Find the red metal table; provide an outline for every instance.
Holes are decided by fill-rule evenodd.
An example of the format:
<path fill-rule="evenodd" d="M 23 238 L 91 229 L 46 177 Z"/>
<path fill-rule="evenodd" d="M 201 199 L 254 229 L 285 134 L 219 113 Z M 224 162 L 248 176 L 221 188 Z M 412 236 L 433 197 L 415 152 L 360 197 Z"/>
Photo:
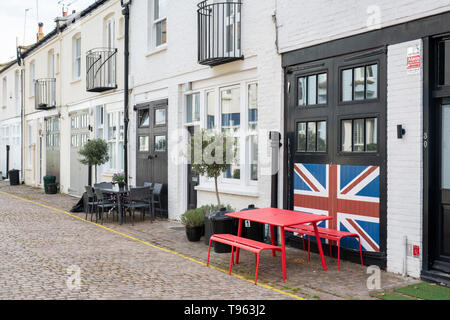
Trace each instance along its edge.
<path fill-rule="evenodd" d="M 298 224 L 303 224 L 310 223 L 313 225 L 323 268 L 325 270 L 327 270 L 326 264 L 317 227 L 317 222 L 333 219 L 330 217 L 295 211 L 273 208 L 264 208 L 259 209 L 230 213 L 226 214 L 227 216 L 239 219 L 238 236 L 241 236 L 242 232 L 242 221 L 246 220 L 270 225 L 271 239 L 273 245 L 274 243 L 274 227 L 280 227 L 281 248 L 282 260 L 283 282 L 286 280 L 286 264 L 284 228 L 287 227 Z M 236 250 L 236 263 L 239 263 L 239 247 Z M 275 256 L 275 250 L 271 253 Z"/>

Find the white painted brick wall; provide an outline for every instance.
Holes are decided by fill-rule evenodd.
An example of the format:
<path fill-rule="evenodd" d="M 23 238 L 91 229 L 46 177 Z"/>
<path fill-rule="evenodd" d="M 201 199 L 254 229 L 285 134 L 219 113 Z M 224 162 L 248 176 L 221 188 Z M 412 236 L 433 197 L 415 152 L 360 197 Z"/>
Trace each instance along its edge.
<path fill-rule="evenodd" d="M 379 11 L 379 27 L 385 27 L 421 18 L 450 10 L 450 0 L 429 0 L 425 1 L 403 0 L 360 0 L 356 1 L 350 0 L 277 0 L 277 13 L 280 35 L 279 39 L 281 51 L 285 52 L 345 37 L 370 31 L 371 27 L 370 21 L 377 21 L 375 14 Z"/>
<path fill-rule="evenodd" d="M 211 68 L 197 64 L 197 8 L 198 0 L 180 1 L 169 1 L 167 11 L 167 49 L 150 55 L 147 46 L 147 0 L 133 2 L 131 9 L 130 30 L 130 68 L 133 80 L 132 101 L 138 103 L 164 98 L 169 98 L 168 119 L 169 156 L 178 152 L 172 149 L 177 146 L 170 142 L 177 140 L 183 127 L 182 110 L 183 106 L 181 86 L 189 82 L 193 83 L 194 87 L 200 83 L 203 87 L 239 83 L 244 74 L 252 71 L 252 80 L 258 80 L 258 121 L 260 129 L 266 130 L 259 137 L 259 150 L 267 149 L 268 141 L 268 130 L 282 130 L 283 97 L 283 71 L 281 67 L 281 57 L 277 52 L 275 27 L 272 16 L 275 11 L 275 1 L 245 0 L 242 9 L 242 41 L 244 60 Z M 182 214 L 185 207 L 183 194 L 185 187 L 184 166 L 177 161 L 168 160 L 168 179 L 169 217 L 175 219 Z M 271 184 L 270 175 L 263 174 L 258 184 L 256 197 L 243 197 L 237 194 L 223 194 L 222 201 L 240 209 L 252 203 L 261 207 L 270 205 Z M 198 191 L 198 204 L 216 203 L 214 192 Z M 130 170 L 132 177 L 136 176 L 136 150 L 133 146 L 130 153 Z M 131 141 L 135 141 L 135 117 L 131 115 Z"/>
<path fill-rule="evenodd" d="M 387 269 L 392 272 L 403 273 L 404 264 L 405 248 L 403 237 L 407 236 L 408 244 L 419 245 L 422 252 L 422 217 L 423 159 L 422 155 L 423 131 L 423 70 L 416 74 L 407 74 L 406 66 L 407 48 L 419 44 L 422 52 L 422 40 L 417 40 L 390 46 L 389 45 L 387 59 L 388 66 L 387 109 L 387 162 L 388 166 L 387 173 Z M 407 272 L 410 276 L 419 277 L 421 268 L 421 258 L 407 256 Z M 406 131 L 402 140 L 397 138 L 397 124 L 402 124 Z"/>

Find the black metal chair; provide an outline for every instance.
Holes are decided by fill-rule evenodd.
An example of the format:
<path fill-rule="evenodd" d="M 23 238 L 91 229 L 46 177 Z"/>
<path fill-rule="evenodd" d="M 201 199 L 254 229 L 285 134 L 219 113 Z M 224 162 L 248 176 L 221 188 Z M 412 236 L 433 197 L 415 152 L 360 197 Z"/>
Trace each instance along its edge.
<path fill-rule="evenodd" d="M 85 220 L 87 220 L 87 217 L 89 213 L 91 216 L 91 222 L 93 219 L 93 217 L 92 217 L 96 209 L 95 207 L 96 207 L 98 203 L 94 190 L 91 186 L 85 186 L 85 189 L 87 197 L 87 208 Z M 92 211 L 91 209 L 92 206 Z"/>
<path fill-rule="evenodd" d="M 145 210 L 148 209 L 151 213 L 151 207 L 152 205 L 150 200 L 151 194 L 151 188 L 147 186 L 148 187 L 141 187 L 131 188 L 126 202 L 123 207 L 129 209 L 132 221 L 132 225 L 134 225 L 134 215 L 136 209 L 140 209 L 141 213 L 141 220 L 144 220 L 145 216 Z M 155 217 L 151 217 L 152 223 Z"/>
<path fill-rule="evenodd" d="M 98 220 L 98 216 L 100 213 L 100 208 L 102 209 L 101 216 L 101 222 L 103 225 L 103 219 L 105 208 L 109 209 L 108 213 L 109 212 L 114 209 L 117 209 L 118 212 L 118 203 L 114 202 L 111 202 L 108 198 L 107 200 L 107 195 L 105 195 L 101 189 L 94 189 L 97 200 L 97 208 L 96 223 Z"/>
<path fill-rule="evenodd" d="M 153 185 L 153 183 L 151 182 L 144 182 L 144 187 L 152 187 Z"/>
<path fill-rule="evenodd" d="M 97 188 L 102 188 L 111 189 L 113 188 L 113 184 L 109 182 L 103 182 L 95 184 L 94 185 L 95 190 Z"/>
<path fill-rule="evenodd" d="M 152 192 L 152 203 L 154 210 L 156 210 L 156 206 L 154 205 L 158 205 L 158 211 L 163 212 L 161 194 L 162 194 L 163 184 L 158 183 L 154 183 L 153 189 Z"/>
<path fill-rule="evenodd" d="M 107 189 L 112 189 L 113 187 L 113 183 L 109 182 L 102 182 L 100 183 L 94 184 L 94 189 L 100 188 Z M 114 194 L 106 193 L 108 192 L 103 192 L 106 198 L 107 199 L 111 202 L 117 201 L 117 200 Z"/>

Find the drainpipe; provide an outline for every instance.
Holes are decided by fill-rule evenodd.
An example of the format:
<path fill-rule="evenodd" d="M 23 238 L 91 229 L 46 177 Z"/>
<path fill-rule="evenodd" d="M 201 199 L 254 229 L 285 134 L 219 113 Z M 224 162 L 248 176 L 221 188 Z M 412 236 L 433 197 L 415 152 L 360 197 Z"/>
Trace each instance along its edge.
<path fill-rule="evenodd" d="M 276 131 L 270 131 L 269 136 L 272 157 L 271 160 L 271 208 L 278 208 L 278 182 L 279 160 L 279 150 L 282 145 L 280 141 L 281 141 L 281 136 L 280 132 Z M 275 239 L 278 239 L 278 228 L 274 228 L 275 233 L 274 236 Z"/>
<path fill-rule="evenodd" d="M 25 67 L 22 65 L 23 63 L 21 55 L 21 49 L 19 45 L 16 45 L 16 51 L 17 61 L 18 65 L 20 68 L 21 95 L 21 113 L 20 115 L 21 119 L 20 123 L 21 131 L 21 144 L 20 148 L 21 168 L 21 175 L 20 179 L 23 184 L 24 180 L 24 158 L 23 160 L 24 155 L 23 151 L 24 145 L 24 115 L 25 101 L 24 103 L 25 97 L 25 87 L 24 89 L 25 81 Z"/>
<path fill-rule="evenodd" d="M 403 271 L 403 277 L 406 277 L 407 275 L 407 266 L 408 248 L 408 240 L 406 234 L 403 238 L 405 250 L 404 248 L 404 254 Z"/>
<path fill-rule="evenodd" d="M 128 81 L 129 73 L 129 11 L 132 0 L 127 1 L 121 0 L 122 12 L 124 16 L 124 20 L 125 27 L 124 34 L 124 169 L 125 181 L 128 185 L 128 135 L 129 113 L 129 85 Z"/>

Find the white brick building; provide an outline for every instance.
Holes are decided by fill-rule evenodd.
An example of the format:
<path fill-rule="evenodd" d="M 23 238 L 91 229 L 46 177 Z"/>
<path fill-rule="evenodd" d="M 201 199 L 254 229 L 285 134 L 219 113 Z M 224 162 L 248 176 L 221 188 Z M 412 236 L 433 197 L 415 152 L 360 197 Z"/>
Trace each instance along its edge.
<path fill-rule="evenodd" d="M 297 116 L 308 124 L 315 120 L 328 120 L 328 150 L 322 154 L 292 150 L 294 163 L 323 163 L 338 167 L 340 174 L 350 165 L 357 166 L 371 165 L 380 168 L 379 193 L 371 199 L 379 203 L 379 216 L 352 221 L 360 227 L 365 223 L 378 221 L 380 227 L 376 232 L 365 225 L 364 238 L 378 242 L 379 247 L 366 253 L 366 262 L 386 265 L 387 271 L 435 280 L 448 281 L 449 244 L 448 181 L 450 177 L 445 164 L 449 156 L 446 135 L 448 131 L 448 73 L 449 49 L 446 35 L 450 30 L 448 22 L 450 5 L 449 1 L 430 1 L 423 3 L 408 1 L 313 1 L 277 1 L 278 39 L 288 83 L 303 74 L 314 73 L 315 68 L 328 74 L 328 101 L 324 104 L 328 111 L 313 108 L 293 111 L 299 104 L 290 101 L 297 93 L 288 94 L 285 110 L 287 136 L 304 133 L 295 131 L 290 118 Z M 370 149 L 366 139 L 373 139 L 367 131 L 362 135 L 367 146 L 360 148 L 357 143 L 359 130 L 355 125 L 359 122 L 366 124 L 373 116 L 378 120 L 377 149 Z M 335 213 L 340 220 L 336 228 L 347 228 L 352 217 L 346 215 L 356 208 L 338 208 Z M 290 180 L 289 167 L 285 172 L 285 206 L 298 205 L 289 195 L 294 178 Z M 377 97 L 369 97 L 370 83 L 375 79 L 379 86 Z M 351 149 L 347 149 L 346 125 L 352 123 Z M 379 67 L 377 77 L 367 69 L 373 62 Z M 364 93 L 357 91 L 360 78 L 365 80 Z M 348 190 L 338 190 L 338 198 L 349 192 L 352 186 L 347 186 Z M 361 66 L 367 66 L 362 77 L 356 78 Z M 346 85 L 353 80 L 353 91 L 346 92 Z M 350 68 L 355 73 L 348 79 Z M 288 156 L 284 163 L 290 164 Z M 362 194 L 355 193 L 355 199 Z M 310 203 L 310 210 L 316 207 Z M 295 190 L 303 188 L 296 185 Z"/>
<path fill-rule="evenodd" d="M 193 173 L 184 156 L 190 134 L 199 128 L 232 131 L 237 138 L 239 159 L 218 181 L 221 200 L 239 210 L 253 203 L 258 207 L 279 206 L 333 217 L 326 227 L 355 232 L 361 236 L 365 263 L 381 265 L 391 272 L 447 282 L 450 272 L 450 111 L 450 2 L 445 0 L 415 1 L 283 0 L 201 1 L 134 0 L 130 6 L 130 42 L 128 156 L 129 184 L 136 185 L 151 182 L 164 184 L 163 203 L 170 219 L 178 219 L 189 207 L 216 203 L 213 182 Z M 113 161 L 102 168 L 97 176 L 98 180 L 111 180 L 112 174 L 124 169 L 124 90 L 126 76 L 123 67 L 125 29 L 119 1 L 100 0 L 82 15 L 74 14 L 75 21 L 64 24 L 65 30 L 26 50 L 22 71 L 25 76 L 23 95 L 10 100 L 15 64 L 0 71 L 0 81 L 6 80 L 6 89 L 0 88 L 0 96 L 6 91 L 0 121 L 0 149 L 12 142 L 10 125 L 20 124 L 20 114 L 13 104 L 24 100 L 22 158 L 25 183 L 41 185 L 43 175 L 51 171 L 47 158 L 44 124 L 49 118 L 59 117 L 61 191 L 80 194 L 87 178 L 73 159 L 78 148 L 86 138 L 101 137 L 108 140 Z M 117 69 L 114 80 L 93 88 L 109 90 L 101 92 L 89 92 L 88 54 L 90 50 L 101 46 L 116 49 Z M 56 78 L 55 108 L 36 111 L 32 80 L 49 77 Z M 282 133 L 277 185 L 272 185 L 271 156 L 269 130 Z M 344 240 L 342 258 L 357 259 L 356 242 Z M 0 152 L 0 170 L 5 170 L 5 159 Z M 106 60 L 102 70 L 112 70 Z M 299 240 L 289 235 L 294 244 Z"/>

